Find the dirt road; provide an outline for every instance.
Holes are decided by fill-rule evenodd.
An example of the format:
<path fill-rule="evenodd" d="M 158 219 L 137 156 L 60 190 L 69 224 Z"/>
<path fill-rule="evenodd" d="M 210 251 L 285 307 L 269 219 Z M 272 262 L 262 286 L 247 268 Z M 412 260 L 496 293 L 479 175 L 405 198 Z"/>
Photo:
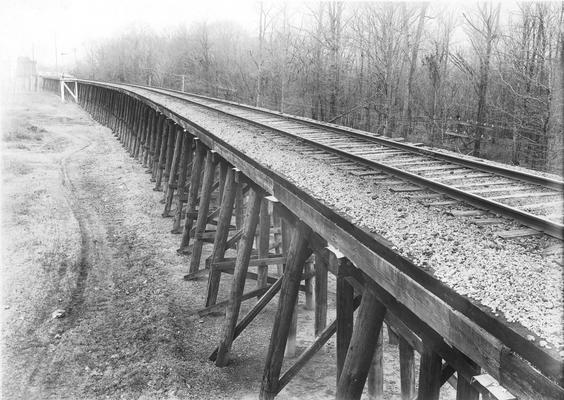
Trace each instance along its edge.
<path fill-rule="evenodd" d="M 220 337 L 222 316 L 199 318 L 195 312 L 204 302 L 206 281 L 184 282 L 181 277 L 187 272 L 188 259 L 176 254 L 180 237 L 170 234 L 171 220 L 160 218 L 162 193 L 154 192 L 148 177 L 138 162 L 130 158 L 109 130 L 97 124 L 75 104 L 63 104 L 52 93 L 19 94 L 2 105 L 2 264 L 1 271 L 2 399 L 222 399 L 257 398 L 276 302 L 270 304 L 234 344 L 232 362 L 225 368 L 217 368 L 206 359 Z M 332 399 L 335 393 L 334 344 L 332 340 L 281 394 L 280 399 Z M 386 345 L 386 398 L 399 398 L 396 347 Z M 304 349 L 313 339 L 313 314 L 302 310 L 299 316 L 298 350 Z M 252 305 L 250 300 L 243 305 L 242 314 Z"/>

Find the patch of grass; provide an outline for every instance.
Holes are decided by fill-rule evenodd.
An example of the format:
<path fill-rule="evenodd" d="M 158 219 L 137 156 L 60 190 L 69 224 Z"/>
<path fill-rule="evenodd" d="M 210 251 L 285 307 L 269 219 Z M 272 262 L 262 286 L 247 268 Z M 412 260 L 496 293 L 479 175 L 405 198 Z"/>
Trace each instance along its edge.
<path fill-rule="evenodd" d="M 16 176 L 21 176 L 29 174 L 35 169 L 27 163 L 15 160 L 10 160 L 10 161 L 4 164 L 4 169 L 3 167 L 4 172 L 10 172 Z"/>
<path fill-rule="evenodd" d="M 3 141 L 42 141 L 44 136 L 43 134 L 47 132 L 44 128 L 38 127 L 33 124 L 27 123 L 23 125 L 7 131 L 3 136 Z"/>

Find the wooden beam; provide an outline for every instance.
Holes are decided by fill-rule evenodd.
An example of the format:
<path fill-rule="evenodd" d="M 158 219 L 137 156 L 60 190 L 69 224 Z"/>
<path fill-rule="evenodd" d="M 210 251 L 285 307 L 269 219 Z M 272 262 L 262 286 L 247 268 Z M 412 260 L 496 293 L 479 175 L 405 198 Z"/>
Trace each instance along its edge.
<path fill-rule="evenodd" d="M 233 210 L 236 191 L 236 174 L 234 169 L 229 168 L 226 174 L 225 183 L 223 191 L 222 201 L 215 238 L 214 245 L 210 259 L 210 272 L 208 280 L 208 284 L 205 304 L 207 308 L 216 302 L 219 289 L 220 277 L 221 273 L 214 264 L 223 258 L 227 249 L 229 248 L 227 241 Z"/>
<path fill-rule="evenodd" d="M 266 293 L 262 296 L 244 318 L 242 318 L 235 329 L 232 340 L 233 342 L 254 319 L 260 312 L 272 299 L 278 292 L 282 286 L 283 277 L 279 277 L 269 288 Z M 215 361 L 217 357 L 218 347 L 209 356 L 209 361 Z"/>
<path fill-rule="evenodd" d="M 373 291 L 366 287 L 363 293 L 361 302 L 350 343 L 340 377 L 338 382 L 336 398 L 342 400 L 357 400 L 361 397 L 375 349 L 380 334 L 386 311 L 386 309 L 373 292 Z"/>
<path fill-rule="evenodd" d="M 171 129 L 170 124 L 170 120 L 167 119 L 163 125 L 162 136 L 160 150 L 157 167 L 155 179 L 155 187 L 152 189 L 155 191 L 162 191 L 162 185 L 161 187 L 163 173 L 165 166 L 167 148 L 168 140 L 170 133 Z"/>
<path fill-rule="evenodd" d="M 264 200 L 261 204 L 259 224 L 259 236 L 257 242 L 258 257 L 263 259 L 267 257 L 269 249 L 270 223 L 270 217 L 268 207 L 268 201 Z M 263 262 L 258 267 L 257 289 L 266 286 L 268 273 L 268 264 Z"/>
<path fill-rule="evenodd" d="M 202 309 L 198 310 L 198 315 L 201 317 L 214 313 L 219 312 L 225 312 L 225 307 L 229 304 L 229 300 L 225 300 L 206 307 Z M 269 286 L 265 286 L 251 291 L 251 292 L 246 293 L 241 296 L 241 301 L 247 300 L 251 298 L 258 297 L 262 296 L 269 288 Z"/>
<path fill-rule="evenodd" d="M 284 374 L 279 380 L 278 393 L 288 384 L 291 380 L 322 347 L 333 335 L 337 330 L 337 322 L 335 319 L 329 326 L 324 328 L 317 336 L 314 342 L 300 355 L 296 361 Z M 360 304 L 361 296 L 357 296 L 354 300 L 353 307 L 355 310 Z"/>
<path fill-rule="evenodd" d="M 353 329 L 353 315 L 354 309 L 353 307 L 354 291 L 353 287 L 349 284 L 343 276 L 337 276 L 336 308 L 337 322 L 337 344 L 336 348 L 337 364 L 337 371 L 336 378 L 338 384 L 340 377 L 352 335 Z"/>
<path fill-rule="evenodd" d="M 196 202 L 200 185 L 201 174 L 206 150 L 201 141 L 196 141 L 196 146 L 194 159 L 191 174 L 189 191 L 187 200 L 186 215 L 183 232 L 181 243 L 178 252 L 183 253 L 187 250 L 190 240 L 190 232 L 192 228 L 194 218 L 192 215 L 194 214 L 196 206 Z"/>
<path fill-rule="evenodd" d="M 368 396 L 369 400 L 384 400 L 384 380 L 383 347 L 383 327 L 378 335 L 376 347 L 374 353 L 370 367 L 367 384 L 368 388 Z"/>
<path fill-rule="evenodd" d="M 414 351 L 412 346 L 401 336 L 399 338 L 400 373 L 400 380 L 401 396 L 402 400 L 412 400 L 415 392 L 415 370 Z"/>
<path fill-rule="evenodd" d="M 311 251 L 308 247 L 308 238 L 311 232 L 308 226 L 299 221 L 295 227 L 287 254 L 288 261 L 284 272 L 283 285 L 281 290 L 277 312 L 275 317 L 268 351 L 267 355 L 259 398 L 262 400 L 274 398 L 278 391 L 279 378 L 287 339 L 299 289 L 299 285 L 305 260 L 309 257 Z"/>
<path fill-rule="evenodd" d="M 426 346 L 424 341 L 424 350 L 422 354 L 421 353 L 420 366 L 418 394 L 418 399 L 425 400 L 438 400 L 441 386 L 441 373 L 442 361 L 440 356 L 433 351 L 432 347 Z"/>
<path fill-rule="evenodd" d="M 244 286 L 248 268 L 248 263 L 250 258 L 254 240 L 255 233 L 258 222 L 261 202 L 263 197 L 262 193 L 257 191 L 253 188 L 250 193 L 245 221 L 244 233 L 237 250 L 237 258 L 229 298 L 229 303 L 226 309 L 226 315 L 222 337 L 215 362 L 216 366 L 221 367 L 226 366 L 228 361 L 228 356 L 232 343 L 239 313 Z"/>
<path fill-rule="evenodd" d="M 202 238 L 197 235 L 204 233 L 208 218 L 209 209 L 212 190 L 217 162 L 217 159 L 214 152 L 208 150 L 206 157 L 203 180 L 201 185 L 200 200 L 198 210 L 198 215 L 195 226 L 195 238 L 192 253 L 190 260 L 189 273 L 192 273 L 198 270 L 200 265 L 203 243 Z"/>
<path fill-rule="evenodd" d="M 328 300 L 327 302 L 328 288 L 328 273 L 326 264 L 321 256 L 316 255 L 314 264 L 315 272 L 315 319 L 314 328 L 316 337 L 325 329 L 327 321 L 327 308 Z"/>
<path fill-rule="evenodd" d="M 466 378 L 460 375 L 457 380 L 456 395 L 456 400 L 479 400 L 480 392 L 474 388 Z M 473 372 L 475 375 L 479 375 L 482 369 L 476 364 L 466 357 L 466 360 L 471 367 L 473 367 Z"/>
<path fill-rule="evenodd" d="M 174 192 L 174 188 L 177 182 L 177 176 L 179 163 L 182 150 L 182 145 L 185 135 L 181 127 L 176 127 L 176 139 L 174 148 L 174 152 L 172 157 L 169 174 L 167 188 L 165 195 L 165 205 L 162 216 L 165 217 L 171 217 L 170 211 L 172 205 Z"/>

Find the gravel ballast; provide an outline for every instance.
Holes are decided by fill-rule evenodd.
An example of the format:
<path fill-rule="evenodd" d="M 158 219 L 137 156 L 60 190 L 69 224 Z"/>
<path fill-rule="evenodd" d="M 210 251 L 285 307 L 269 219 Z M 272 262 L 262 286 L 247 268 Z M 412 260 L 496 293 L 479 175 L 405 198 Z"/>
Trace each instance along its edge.
<path fill-rule="evenodd" d="M 428 207 L 417 201 L 407 198 L 405 194 L 391 192 L 386 184 L 348 173 L 326 162 L 309 159 L 299 153 L 303 145 L 242 122 L 227 118 L 223 114 L 212 112 L 142 89 L 133 89 L 138 93 L 151 99 L 188 118 L 291 182 L 340 213 L 345 215 L 355 224 L 371 232 L 378 233 L 394 244 L 394 249 L 428 271 L 453 289 L 511 323 L 516 322 L 534 332 L 529 338 L 548 348 L 555 348 L 562 353 L 564 346 L 562 323 L 563 308 L 561 259 L 559 254 L 544 255 L 542 250 L 561 242 L 543 235 L 507 240 L 499 238 L 496 233 L 504 228 L 497 225 L 477 225 L 471 222 L 472 218 L 453 217 L 445 207 Z M 507 219 L 505 229 L 520 229 L 517 224 Z"/>

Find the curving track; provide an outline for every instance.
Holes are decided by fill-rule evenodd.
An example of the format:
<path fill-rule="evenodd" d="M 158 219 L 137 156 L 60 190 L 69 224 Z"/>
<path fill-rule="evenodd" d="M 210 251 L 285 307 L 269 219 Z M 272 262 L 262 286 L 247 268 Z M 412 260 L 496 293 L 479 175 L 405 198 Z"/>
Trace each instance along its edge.
<path fill-rule="evenodd" d="M 134 85 L 119 85 L 136 87 L 173 97 L 229 116 L 310 144 L 325 152 L 332 153 L 367 171 L 380 171 L 405 181 L 490 212 L 513 219 L 524 225 L 559 239 L 564 239 L 564 226 L 561 213 L 564 196 L 564 182 L 476 160 L 459 157 L 374 135 L 361 131 L 268 110 L 202 96 L 165 89 Z M 434 203 L 430 205 L 447 205 L 449 201 Z"/>

